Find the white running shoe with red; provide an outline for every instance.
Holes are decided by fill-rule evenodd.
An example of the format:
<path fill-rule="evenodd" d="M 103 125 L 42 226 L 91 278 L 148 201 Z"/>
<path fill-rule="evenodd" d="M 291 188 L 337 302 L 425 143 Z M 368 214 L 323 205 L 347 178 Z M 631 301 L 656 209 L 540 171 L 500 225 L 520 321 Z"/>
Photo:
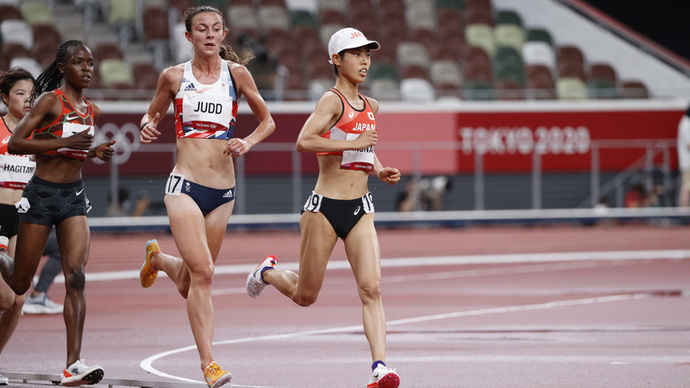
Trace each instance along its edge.
<path fill-rule="evenodd" d="M 274 268 L 277 263 L 277 259 L 274 255 L 269 255 L 253 271 L 248 274 L 246 285 L 246 289 L 249 296 L 253 298 L 257 298 L 261 295 L 265 288 L 268 284 L 263 279 L 262 274 L 265 269 Z"/>
<path fill-rule="evenodd" d="M 75 386 L 96 384 L 101 381 L 104 376 L 104 371 L 102 367 L 98 365 L 90 366 L 91 367 L 85 365 L 83 360 L 78 360 L 67 368 L 63 370 L 62 376 L 61 385 L 70 387 Z"/>
<path fill-rule="evenodd" d="M 388 367 L 380 363 L 372 373 L 367 388 L 398 388 L 400 383 L 400 378 L 395 370 Z"/>

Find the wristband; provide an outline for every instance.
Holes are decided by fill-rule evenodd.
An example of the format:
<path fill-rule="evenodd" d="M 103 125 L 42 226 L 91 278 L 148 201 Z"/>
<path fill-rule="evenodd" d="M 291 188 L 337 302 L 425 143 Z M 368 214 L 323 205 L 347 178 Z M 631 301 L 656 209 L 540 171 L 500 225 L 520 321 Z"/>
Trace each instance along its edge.
<path fill-rule="evenodd" d="M 140 127 L 140 132 L 143 131 L 144 127 L 150 123 L 148 122 L 143 123 Z"/>

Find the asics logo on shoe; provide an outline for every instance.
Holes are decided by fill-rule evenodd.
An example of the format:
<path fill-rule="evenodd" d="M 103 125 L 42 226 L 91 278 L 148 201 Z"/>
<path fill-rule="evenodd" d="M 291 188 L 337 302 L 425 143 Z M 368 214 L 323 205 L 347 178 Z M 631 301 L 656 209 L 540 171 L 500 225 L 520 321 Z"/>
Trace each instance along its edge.
<path fill-rule="evenodd" d="M 223 198 L 233 198 L 233 192 L 232 190 L 228 190 L 223 196 Z"/>
<path fill-rule="evenodd" d="M 356 215 L 360 212 L 361 208 L 361 206 L 359 206 L 355 209 L 354 214 L 355 215 Z"/>
<path fill-rule="evenodd" d="M 195 91 L 197 90 L 193 83 L 191 83 L 182 91 Z"/>

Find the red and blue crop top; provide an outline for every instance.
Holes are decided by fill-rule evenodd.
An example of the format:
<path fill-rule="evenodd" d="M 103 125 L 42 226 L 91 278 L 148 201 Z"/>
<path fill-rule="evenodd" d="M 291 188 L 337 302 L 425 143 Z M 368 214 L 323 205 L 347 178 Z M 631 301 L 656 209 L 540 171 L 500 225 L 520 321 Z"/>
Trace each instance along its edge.
<path fill-rule="evenodd" d="M 175 110 L 174 117 L 177 138 L 230 139 L 233 135 L 238 107 L 237 89 L 233 78 L 229 70 L 227 61 L 221 59 L 221 70 L 219 78 L 216 82 L 210 85 L 203 84 L 196 80 L 192 71 L 191 60 L 185 63 L 184 68 L 183 79 L 175 98 Z"/>

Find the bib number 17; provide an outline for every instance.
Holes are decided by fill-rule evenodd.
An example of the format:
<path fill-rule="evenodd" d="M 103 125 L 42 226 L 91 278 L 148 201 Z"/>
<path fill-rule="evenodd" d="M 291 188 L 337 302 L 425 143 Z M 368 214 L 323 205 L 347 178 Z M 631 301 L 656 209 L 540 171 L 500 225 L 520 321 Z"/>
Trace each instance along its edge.
<path fill-rule="evenodd" d="M 182 186 L 184 179 L 184 175 L 176 174 L 171 173 L 166 183 L 165 190 L 165 195 L 172 195 L 179 196 L 181 192 Z"/>

